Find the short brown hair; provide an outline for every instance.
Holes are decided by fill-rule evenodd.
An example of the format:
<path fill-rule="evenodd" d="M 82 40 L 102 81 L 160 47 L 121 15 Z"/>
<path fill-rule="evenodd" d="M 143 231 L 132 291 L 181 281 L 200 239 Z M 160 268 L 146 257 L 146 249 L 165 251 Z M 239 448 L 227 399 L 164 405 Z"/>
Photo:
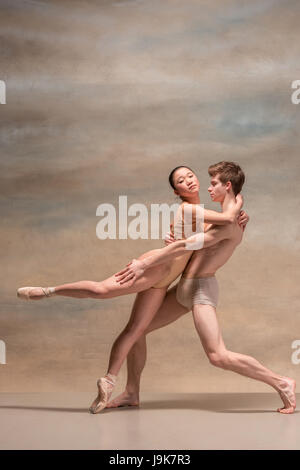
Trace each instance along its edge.
<path fill-rule="evenodd" d="M 233 191 L 235 196 L 240 192 L 242 188 L 245 181 L 245 177 L 244 173 L 238 164 L 231 162 L 223 161 L 216 164 L 209 166 L 208 172 L 211 177 L 218 175 L 221 182 L 225 184 L 229 181 L 231 182 Z"/>

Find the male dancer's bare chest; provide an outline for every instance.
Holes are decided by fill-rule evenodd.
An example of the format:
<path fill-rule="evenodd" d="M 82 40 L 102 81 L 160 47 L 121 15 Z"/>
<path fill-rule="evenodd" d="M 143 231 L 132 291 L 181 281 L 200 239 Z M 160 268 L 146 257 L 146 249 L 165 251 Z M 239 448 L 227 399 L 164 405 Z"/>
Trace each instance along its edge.
<path fill-rule="evenodd" d="M 218 269 L 226 263 L 233 253 L 236 247 L 240 241 L 240 234 L 234 230 L 231 238 L 222 240 L 214 245 L 200 250 L 194 251 L 193 254 L 186 267 L 183 274 L 184 277 L 198 277 L 204 274 L 213 274 Z"/>

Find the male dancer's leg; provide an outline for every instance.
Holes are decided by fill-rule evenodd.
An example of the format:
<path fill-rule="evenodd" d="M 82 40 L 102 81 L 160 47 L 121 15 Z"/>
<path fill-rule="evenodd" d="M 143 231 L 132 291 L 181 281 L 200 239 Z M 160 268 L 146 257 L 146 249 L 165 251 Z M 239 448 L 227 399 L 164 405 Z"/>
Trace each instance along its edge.
<path fill-rule="evenodd" d="M 162 304 L 143 335 L 139 339 L 132 347 L 127 357 L 127 384 L 124 392 L 118 396 L 107 405 L 109 408 L 121 406 L 135 406 L 139 405 L 139 392 L 141 375 L 146 362 L 146 334 L 163 327 L 173 322 L 189 311 L 188 309 L 179 304 L 176 298 L 176 292 L 177 284 L 170 289 L 168 291 Z M 153 292 L 159 289 L 151 289 Z"/>
<path fill-rule="evenodd" d="M 195 325 L 204 349 L 211 364 L 226 370 L 230 370 L 240 374 L 266 383 L 273 387 L 279 394 L 285 407 L 276 410 L 286 414 L 292 413 L 296 407 L 296 398 L 295 393 L 296 381 L 288 377 L 278 375 L 265 367 L 255 359 L 253 357 L 237 353 L 227 350 L 223 341 L 214 306 L 208 305 L 197 304 L 193 306 L 193 316 Z"/>

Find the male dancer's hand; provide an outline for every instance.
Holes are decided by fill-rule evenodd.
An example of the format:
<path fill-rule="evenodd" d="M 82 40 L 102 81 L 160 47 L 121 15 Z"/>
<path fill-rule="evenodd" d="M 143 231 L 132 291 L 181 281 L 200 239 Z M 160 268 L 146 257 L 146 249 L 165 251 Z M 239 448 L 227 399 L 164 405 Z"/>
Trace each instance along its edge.
<path fill-rule="evenodd" d="M 119 284 L 123 284 L 129 281 L 131 282 L 127 285 L 130 286 L 134 283 L 136 279 L 140 278 L 143 274 L 145 270 L 144 264 L 142 260 L 133 259 L 132 261 L 128 263 L 124 269 L 115 274 L 116 279 Z"/>
<path fill-rule="evenodd" d="M 133 259 L 130 263 L 128 263 L 124 269 L 120 271 L 115 274 L 116 279 L 119 284 L 123 284 L 128 282 L 128 287 L 134 283 L 136 279 L 140 278 L 143 274 L 145 270 L 142 260 Z M 174 236 L 173 225 L 171 222 L 170 227 L 170 232 L 167 233 L 164 239 L 165 241 L 165 245 L 168 245 L 176 241 Z"/>

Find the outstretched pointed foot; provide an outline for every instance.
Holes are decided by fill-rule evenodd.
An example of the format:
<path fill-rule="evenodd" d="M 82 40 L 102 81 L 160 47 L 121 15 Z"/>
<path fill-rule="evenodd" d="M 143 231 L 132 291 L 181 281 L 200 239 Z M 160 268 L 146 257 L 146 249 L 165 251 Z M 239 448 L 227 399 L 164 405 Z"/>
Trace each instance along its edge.
<path fill-rule="evenodd" d="M 17 291 L 17 297 L 23 300 L 39 300 L 54 295 L 55 290 L 54 287 L 34 287 L 28 286 L 30 287 L 25 287 L 19 288 Z"/>
<path fill-rule="evenodd" d="M 97 380 L 97 384 L 98 390 L 98 394 L 89 409 L 90 412 L 94 414 L 101 412 L 107 405 L 111 395 L 116 382 L 116 378 L 110 374 Z"/>
<path fill-rule="evenodd" d="M 111 401 L 107 404 L 107 408 L 111 408 L 124 407 L 128 406 L 129 407 L 139 407 L 139 398 L 138 394 L 136 394 L 130 393 L 125 390 L 122 394 L 118 395 L 115 399 Z"/>
<path fill-rule="evenodd" d="M 283 414 L 292 414 L 294 411 L 296 407 L 296 396 L 295 392 L 296 386 L 296 382 L 295 380 L 288 377 L 283 377 L 282 382 L 278 391 L 279 394 L 283 402 L 284 406 L 285 407 L 279 408 L 278 407 L 277 411 Z"/>

